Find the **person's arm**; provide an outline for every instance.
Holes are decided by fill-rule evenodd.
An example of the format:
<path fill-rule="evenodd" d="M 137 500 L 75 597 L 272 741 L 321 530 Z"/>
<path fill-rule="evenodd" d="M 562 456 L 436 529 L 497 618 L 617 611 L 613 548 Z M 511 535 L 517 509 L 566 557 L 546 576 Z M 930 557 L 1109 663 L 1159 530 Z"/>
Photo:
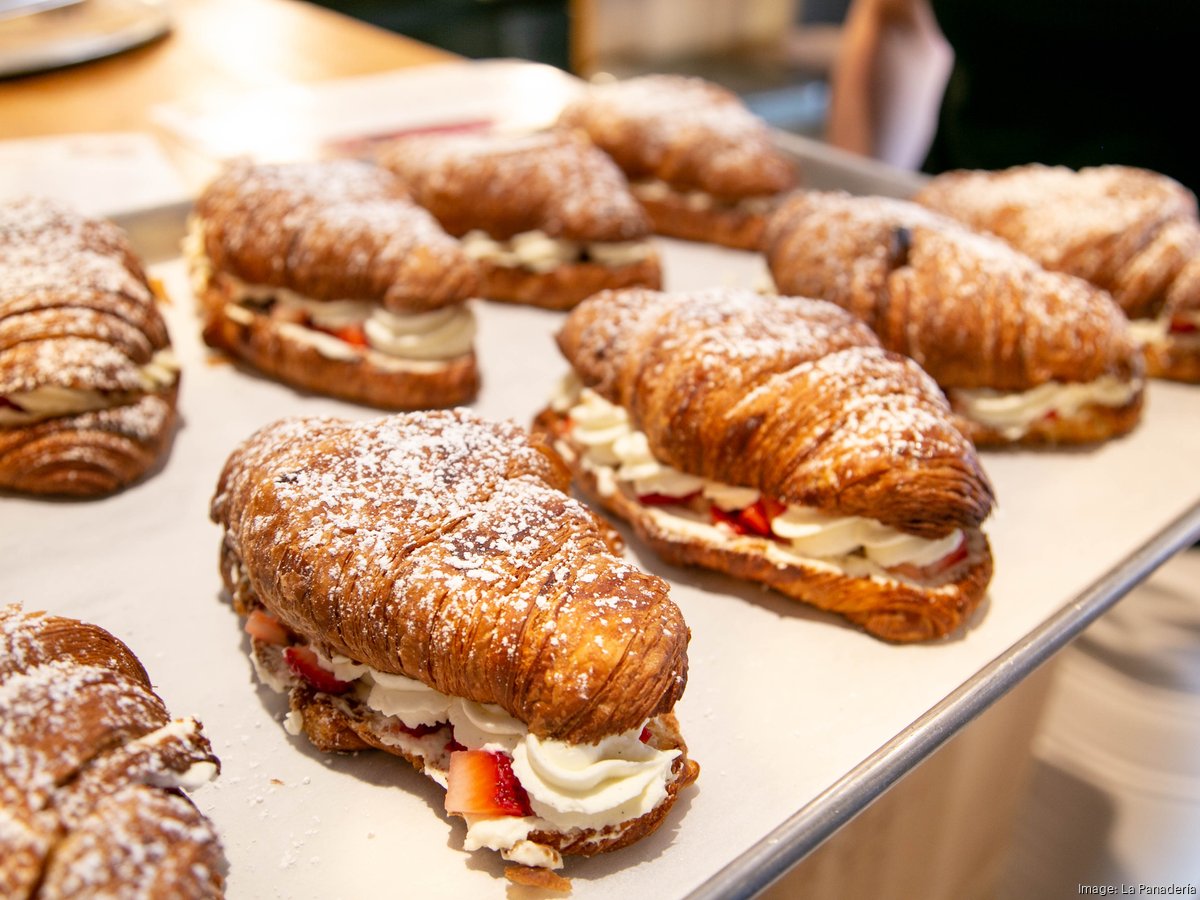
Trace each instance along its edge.
<path fill-rule="evenodd" d="M 831 99 L 826 138 L 834 146 L 910 168 L 920 164 L 936 126 L 937 110 L 954 56 L 939 29 L 927 0 L 853 0 L 843 26 L 842 43 L 831 74 Z"/>

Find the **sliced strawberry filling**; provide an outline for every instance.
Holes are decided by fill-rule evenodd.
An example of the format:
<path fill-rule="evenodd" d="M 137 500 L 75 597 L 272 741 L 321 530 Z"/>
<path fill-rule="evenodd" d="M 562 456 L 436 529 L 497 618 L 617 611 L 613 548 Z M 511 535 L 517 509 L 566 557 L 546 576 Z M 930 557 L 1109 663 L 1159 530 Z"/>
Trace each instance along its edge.
<path fill-rule="evenodd" d="M 701 492 L 697 490 L 686 495 L 678 496 L 653 492 L 637 495 L 638 502 L 644 505 L 656 506 L 688 505 L 700 496 Z"/>
<path fill-rule="evenodd" d="M 1200 324 L 1189 318 L 1176 316 L 1171 319 L 1169 327 L 1169 333 L 1174 334 L 1193 334 L 1200 330 Z"/>
<path fill-rule="evenodd" d="M 324 328 L 310 324 L 314 329 L 331 335 L 353 346 L 365 348 L 369 346 L 364 327 L 360 324 L 349 325 L 334 329 Z"/>
<path fill-rule="evenodd" d="M 278 619 L 261 609 L 256 609 L 248 616 L 243 630 L 252 637 L 262 642 L 274 645 L 284 646 L 290 643 L 290 635 L 287 629 Z"/>
<path fill-rule="evenodd" d="M 349 682 L 345 682 L 335 677 L 333 673 L 321 666 L 315 652 L 304 646 L 289 646 L 283 652 L 286 664 L 292 673 L 306 681 L 317 690 L 332 694 L 341 694 L 350 690 L 353 685 Z"/>
<path fill-rule="evenodd" d="M 749 535 L 773 539 L 777 539 L 771 528 L 771 521 L 786 508 L 784 504 L 764 496 L 750 506 L 740 510 L 732 511 L 723 510 L 715 505 L 710 506 L 710 514 L 713 524 L 726 525 L 738 535 Z"/>
<path fill-rule="evenodd" d="M 512 770 L 511 760 L 506 754 L 483 750 L 464 750 L 451 753 L 447 779 L 447 789 L 445 797 L 445 808 L 448 813 L 486 817 L 513 816 L 529 816 L 533 814 L 527 795 Z"/>

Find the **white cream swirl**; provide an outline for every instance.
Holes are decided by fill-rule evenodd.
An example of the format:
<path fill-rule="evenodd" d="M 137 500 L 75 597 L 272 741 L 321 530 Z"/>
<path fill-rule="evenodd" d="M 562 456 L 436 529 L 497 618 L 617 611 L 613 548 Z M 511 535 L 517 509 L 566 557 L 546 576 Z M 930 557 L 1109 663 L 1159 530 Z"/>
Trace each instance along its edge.
<path fill-rule="evenodd" d="M 759 195 L 742 197 L 736 200 L 721 200 L 706 192 L 698 190 L 678 190 L 662 180 L 648 180 L 631 183 L 631 192 L 640 200 L 651 202 L 662 202 L 671 201 L 682 204 L 695 211 L 703 211 L 713 209 L 729 209 L 744 213 L 765 215 L 771 211 L 775 203 L 775 197 L 771 195 Z"/>
<path fill-rule="evenodd" d="M 92 389 L 67 387 L 56 385 L 41 385 L 31 390 L 9 394 L 6 399 L 18 408 L 0 407 L 0 426 L 12 426 L 23 425 L 63 416 L 75 415 L 125 404 L 135 396 L 127 391 L 104 392 Z M 150 361 L 138 369 L 137 378 L 143 391 L 151 393 L 168 387 L 177 380 L 180 368 L 177 358 L 169 347 L 154 353 Z"/>
<path fill-rule="evenodd" d="M 585 259 L 610 267 L 619 267 L 636 263 L 651 257 L 654 251 L 650 241 L 602 242 L 587 242 L 551 237 L 541 230 L 534 230 L 517 234 L 506 240 L 497 240 L 480 230 L 473 230 L 463 236 L 462 243 L 465 253 L 474 259 L 509 268 L 523 268 L 539 274 L 544 274 L 563 265 L 579 262 Z"/>
<path fill-rule="evenodd" d="M 1023 392 L 1002 392 L 990 389 L 951 390 L 951 397 L 961 408 L 965 416 L 986 426 L 997 429 L 1008 439 L 1016 439 L 1024 435 L 1032 424 L 1052 413 L 1065 417 L 1073 415 L 1086 405 L 1096 405 L 1117 408 L 1128 404 L 1142 388 L 1141 380 L 1126 381 L 1114 376 L 1104 376 L 1091 382 L 1081 383 L 1048 382 Z"/>
<path fill-rule="evenodd" d="M 513 750 L 513 771 L 527 792 L 534 812 L 560 829 L 604 827 L 637 818 L 653 809 L 667 797 L 666 785 L 673 760 L 679 756 L 679 750 L 660 751 L 639 740 L 641 728 L 607 737 L 595 744 L 570 744 L 529 735 Z"/>
<path fill-rule="evenodd" d="M 626 410 L 585 388 L 572 372 L 564 379 L 550 405 L 571 419 L 571 439 L 582 448 L 582 466 L 596 476 L 600 493 L 609 495 L 627 484 L 637 496 L 655 495 L 683 498 L 699 493 L 722 511 L 736 511 L 754 505 L 762 496 L 755 488 L 724 484 L 684 473 L 654 458 L 644 433 L 634 429 Z M 828 561 L 844 566 L 847 557 L 859 554 L 883 569 L 904 565 L 927 566 L 954 552 L 964 538 L 959 529 L 942 538 L 930 540 L 908 534 L 871 518 L 831 515 L 811 507 L 789 505 L 770 522 L 773 535 L 783 540 L 794 554 Z M 652 514 L 661 525 L 711 541 L 728 537 L 720 528 L 699 519 L 686 508 L 656 507 Z"/>

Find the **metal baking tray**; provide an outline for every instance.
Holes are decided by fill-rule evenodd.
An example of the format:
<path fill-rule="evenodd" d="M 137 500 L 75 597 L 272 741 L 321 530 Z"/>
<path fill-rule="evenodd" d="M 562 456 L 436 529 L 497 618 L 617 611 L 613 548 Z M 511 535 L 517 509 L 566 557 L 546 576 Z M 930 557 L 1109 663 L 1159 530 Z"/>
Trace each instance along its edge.
<path fill-rule="evenodd" d="M 621 852 L 567 862 L 578 900 L 644 895 L 648 884 L 663 897 L 751 897 L 810 851 L 1077 634 L 1170 555 L 1200 537 L 1200 484 L 1193 473 L 1200 454 L 1200 389 L 1158 382 L 1150 384 L 1144 422 L 1127 438 L 1084 450 L 987 452 L 982 456 L 1000 503 L 988 526 L 997 568 L 986 603 L 960 634 L 928 645 L 893 646 L 874 640 L 833 617 L 722 575 L 667 566 L 626 533 L 632 560 L 668 580 L 692 630 L 690 686 L 676 710 L 701 774 L 657 834 Z M 255 684 L 238 621 L 222 598 L 216 564 L 219 533 L 206 517 L 220 465 L 234 446 L 262 424 L 290 414 L 331 414 L 363 419 L 377 412 L 296 391 L 210 358 L 202 345 L 178 247 L 187 205 L 135 212 L 120 219 L 172 297 L 165 314 L 184 370 L 180 403 L 182 422 L 167 460 L 150 478 L 114 497 L 92 502 L 50 502 L 11 496 L 1 498 L 5 599 L 95 621 L 119 635 L 139 654 L 172 712 L 200 716 L 224 765 L 222 776 L 193 795 L 223 833 L 230 862 L 229 897 L 496 896 L 506 893 L 498 855 L 462 851 L 462 824 L 441 812 L 441 790 L 400 761 L 377 753 L 335 757 L 319 753 L 281 729 L 284 700 Z M 563 315 L 531 308 L 476 302 L 484 388 L 474 406 L 484 414 L 529 423 L 566 369 L 552 341 Z M 661 239 L 669 290 L 721 285 L 761 287 L 768 279 L 757 255 Z M 907 195 L 914 179 L 803 139 L 784 139 L 805 166 L 809 186 Z"/>

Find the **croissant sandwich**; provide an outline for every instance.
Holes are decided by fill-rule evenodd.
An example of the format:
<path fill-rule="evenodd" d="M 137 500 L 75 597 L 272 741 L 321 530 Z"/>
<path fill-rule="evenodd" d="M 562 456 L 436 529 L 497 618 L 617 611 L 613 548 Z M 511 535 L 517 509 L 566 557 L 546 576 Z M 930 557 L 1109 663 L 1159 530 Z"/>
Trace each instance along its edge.
<path fill-rule="evenodd" d="M 1144 389 L 1144 363 L 1124 315 L 1107 293 L 1073 276 L 1048 271 L 995 237 L 974 233 L 958 223 L 906 201 L 810 191 L 792 196 L 771 219 L 765 243 L 768 264 L 778 287 L 783 293 L 817 297 L 839 304 L 870 326 L 886 348 L 913 357 L 944 389 L 968 436 L 978 445 L 1077 443 L 1101 441 L 1130 431 L 1140 419 Z"/>
<path fill-rule="evenodd" d="M 215 830 L 181 791 L 198 787 L 217 773 L 219 764 L 195 719 L 171 719 L 142 667 L 129 648 L 101 628 L 70 619 L 23 611 L 19 605 L 0 606 L 0 827 L 0 895 L 6 898 L 135 897 L 157 900 L 223 897 L 225 861 Z"/>
<path fill-rule="evenodd" d="M 121 230 L 109 223 L 86 218 L 46 200 L 24 199 L 0 204 L 0 489 L 47 495 L 96 496 L 114 492 L 143 476 L 165 452 L 173 430 L 179 371 L 152 287 Z"/>
<path fill-rule="evenodd" d="M 476 291 L 478 275 L 474 265 L 429 214 L 414 204 L 391 174 L 365 163 L 346 161 L 260 165 L 241 162 L 230 166 L 207 187 L 196 202 L 185 247 L 194 289 L 204 314 L 204 342 L 289 385 L 350 401 L 393 410 L 455 405 L 473 398 L 480 384 L 473 347 L 474 319 L 464 301 Z"/>
<path fill-rule="evenodd" d="M 668 75 L 650 75 L 590 87 L 582 97 L 569 103 L 559 116 L 559 127 L 581 129 L 615 160 L 631 182 L 632 191 L 648 213 L 657 233 L 744 249 L 757 249 L 767 214 L 780 195 L 798 184 L 797 165 L 776 147 L 767 124 L 751 113 L 734 93 L 702 79 Z"/>
<path fill-rule="evenodd" d="M 570 475 L 552 450 L 514 425 L 492 423 L 462 410 L 406 414 L 357 424 L 328 418 L 287 419 L 260 430 L 229 457 L 212 504 L 212 518 L 223 527 L 221 575 L 251 638 L 252 656 L 261 681 L 289 695 L 288 729 L 327 751 L 349 751 L 372 747 L 403 757 L 446 789 L 446 811 L 466 819 L 466 849 L 490 847 L 515 864 L 506 874 L 515 881 L 560 888 L 561 853 L 591 855 L 625 846 L 652 832 L 699 768 L 689 760 L 672 711 L 686 684 L 688 630 L 662 579 L 638 571 L 615 555 L 600 519 L 565 494 Z"/>
<path fill-rule="evenodd" d="M 994 233 L 1050 269 L 1077 275 L 1110 292 L 1133 323 L 1135 337 L 1143 346 L 1150 376 L 1200 383 L 1200 222 L 1195 195 L 1172 179 L 1146 170 L 1114 165 L 1080 169 L 1027 165 L 996 172 L 956 171 L 936 177 L 914 197 L 919 202 L 977 228 Z"/>
<path fill-rule="evenodd" d="M 467 253 L 477 260 L 483 272 L 483 295 L 489 298 L 566 310 L 599 289 L 632 286 L 660 287 L 662 266 L 650 239 L 650 224 L 614 163 L 580 134 L 546 133 L 525 136 L 450 135 L 409 138 L 394 143 L 380 153 L 380 162 L 399 176 L 419 203 L 429 210 L 450 233 L 461 238 Z"/>
<path fill-rule="evenodd" d="M 949 410 L 935 384 L 911 361 L 881 349 L 869 330 L 842 310 L 822 301 L 761 296 L 732 290 L 668 294 L 632 290 L 597 294 L 571 313 L 557 339 L 574 371 L 536 423 L 571 464 L 578 485 L 600 504 L 630 522 L 640 537 L 671 563 L 706 567 L 773 587 L 786 595 L 840 614 L 877 636 L 895 642 L 939 637 L 956 629 L 979 604 L 993 571 L 989 544 L 980 527 L 992 507 L 992 492 L 971 445 L 952 423 Z"/>

